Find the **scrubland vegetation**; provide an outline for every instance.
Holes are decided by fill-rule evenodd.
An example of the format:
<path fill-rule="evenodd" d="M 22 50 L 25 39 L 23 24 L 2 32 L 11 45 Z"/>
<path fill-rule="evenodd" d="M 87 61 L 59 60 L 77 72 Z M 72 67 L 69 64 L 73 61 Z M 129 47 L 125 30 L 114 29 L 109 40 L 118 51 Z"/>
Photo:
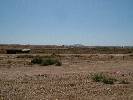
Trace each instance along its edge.
<path fill-rule="evenodd" d="M 133 57 L 131 52 L 126 54 L 121 54 L 119 53 L 115 54 L 109 53 L 103 54 L 99 53 L 85 54 L 85 52 L 77 51 L 80 49 L 71 48 L 76 51 L 75 54 L 70 54 L 60 54 L 53 50 L 52 53 L 43 53 L 45 52 L 31 53 L 36 49 L 35 49 L 28 54 L 4 54 L 6 53 L 0 55 L 0 100 L 39 100 L 43 99 L 50 100 L 132 100 L 133 98 Z M 35 51 L 43 51 L 43 49 L 39 49 Z M 108 48 L 104 48 L 106 49 L 101 51 L 109 50 Z M 82 54 L 76 54 L 76 53 L 80 52 Z"/>

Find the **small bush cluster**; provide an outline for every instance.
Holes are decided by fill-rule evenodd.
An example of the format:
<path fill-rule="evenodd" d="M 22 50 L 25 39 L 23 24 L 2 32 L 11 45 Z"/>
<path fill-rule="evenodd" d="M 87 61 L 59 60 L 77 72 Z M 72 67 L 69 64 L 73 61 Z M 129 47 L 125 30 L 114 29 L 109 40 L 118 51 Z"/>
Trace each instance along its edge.
<path fill-rule="evenodd" d="M 32 59 L 31 62 L 31 63 L 35 64 L 39 64 L 43 66 L 53 65 L 60 66 L 63 64 L 57 59 L 49 57 L 36 57 Z"/>
<path fill-rule="evenodd" d="M 118 81 L 114 78 L 108 77 L 100 73 L 101 74 L 95 74 L 92 76 L 92 80 L 96 82 L 101 82 L 105 84 L 114 84 L 115 81 Z"/>
<path fill-rule="evenodd" d="M 43 59 L 40 57 L 36 57 L 32 59 L 31 62 L 31 63 L 36 64 L 41 64 Z"/>
<path fill-rule="evenodd" d="M 133 57 L 133 54 L 128 55 L 131 57 Z"/>
<path fill-rule="evenodd" d="M 129 84 L 129 82 L 125 80 L 121 80 L 119 84 Z"/>

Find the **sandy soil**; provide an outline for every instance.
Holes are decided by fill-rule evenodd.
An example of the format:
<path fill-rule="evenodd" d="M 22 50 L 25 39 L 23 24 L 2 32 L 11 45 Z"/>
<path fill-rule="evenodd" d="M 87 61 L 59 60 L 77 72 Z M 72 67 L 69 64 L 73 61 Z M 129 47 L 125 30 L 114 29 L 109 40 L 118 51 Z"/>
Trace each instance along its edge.
<path fill-rule="evenodd" d="M 37 55 L 37 54 L 32 55 L 32 54 L 27 55 L 19 54 L 10 54 L 12 55 L 5 54 L 1 54 L 0 57 L 0 100 L 133 100 L 133 56 L 131 55 L 116 54 L 112 55 L 106 54 L 96 54 L 90 55 L 92 54 L 74 55 L 60 55 L 59 57 L 61 60 L 63 64 L 62 66 L 53 66 L 55 65 L 48 66 L 32 65 L 30 62 L 33 57 Z M 118 81 L 111 85 L 110 84 L 106 84 L 99 82 L 94 82 L 91 77 L 95 73 L 103 73 L 112 77 L 116 78 Z M 125 80 L 128 81 L 128 84 L 124 84 L 120 83 L 121 80 Z M 39 56 L 43 56 L 45 55 L 41 55 Z"/>

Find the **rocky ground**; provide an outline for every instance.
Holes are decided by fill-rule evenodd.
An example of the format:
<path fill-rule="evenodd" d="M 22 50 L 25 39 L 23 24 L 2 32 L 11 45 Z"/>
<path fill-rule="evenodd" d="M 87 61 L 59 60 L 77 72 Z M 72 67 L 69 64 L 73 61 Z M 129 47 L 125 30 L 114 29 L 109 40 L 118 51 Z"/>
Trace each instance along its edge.
<path fill-rule="evenodd" d="M 38 54 L 31 54 L 27 55 L 23 54 L 1 54 L 0 57 L 0 100 L 108 100 L 133 100 L 133 57 L 130 53 L 130 55 L 116 54 L 112 55 L 108 54 L 96 54 L 90 55 L 92 54 L 72 55 L 58 55 L 59 58 L 62 62 L 62 66 L 56 66 L 52 65 L 48 66 L 42 66 L 35 64 L 31 64 L 31 59 Z M 95 82 L 91 77 L 97 73 L 101 73 L 105 75 L 113 78 L 117 80 L 112 84 L 106 84 L 102 82 Z M 41 54 L 37 56 L 45 56 Z"/>

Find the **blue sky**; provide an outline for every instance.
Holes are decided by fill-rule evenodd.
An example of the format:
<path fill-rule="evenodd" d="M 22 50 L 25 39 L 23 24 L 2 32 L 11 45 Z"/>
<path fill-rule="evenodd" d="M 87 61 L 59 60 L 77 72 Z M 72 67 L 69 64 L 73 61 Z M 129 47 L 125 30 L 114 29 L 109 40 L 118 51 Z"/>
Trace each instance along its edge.
<path fill-rule="evenodd" d="M 95 45 L 133 45 L 133 0 L 0 0 L 0 43 L 17 44 L 74 44 Z"/>

